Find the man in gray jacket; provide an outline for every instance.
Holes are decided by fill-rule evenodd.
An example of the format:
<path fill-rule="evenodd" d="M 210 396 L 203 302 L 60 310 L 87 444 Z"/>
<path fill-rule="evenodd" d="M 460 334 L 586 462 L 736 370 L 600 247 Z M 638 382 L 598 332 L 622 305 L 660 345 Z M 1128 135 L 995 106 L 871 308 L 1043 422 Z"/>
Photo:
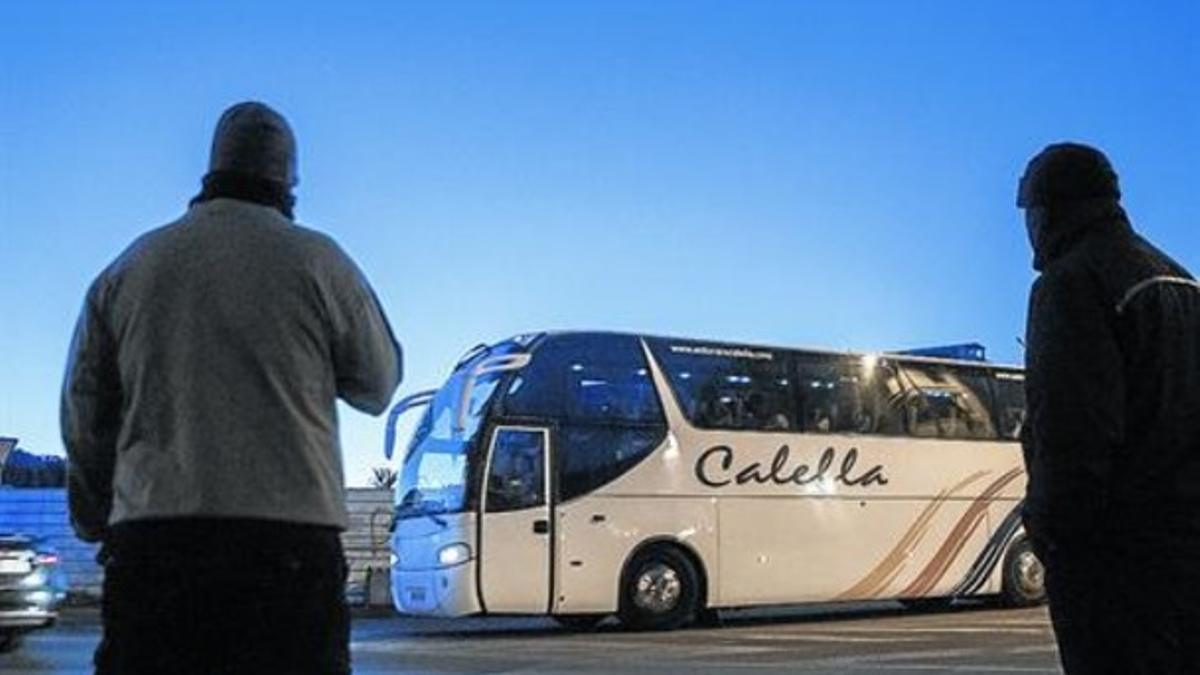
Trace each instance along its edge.
<path fill-rule="evenodd" d="M 218 123 L 203 189 L 181 219 L 141 236 L 99 275 L 89 289 L 71 347 L 62 400 L 62 430 L 70 461 L 68 493 L 72 523 L 81 539 L 103 542 L 105 569 L 102 641 L 94 659 L 100 673 L 267 672 L 349 673 L 349 619 L 344 597 L 345 561 L 338 534 L 347 524 L 335 402 L 338 397 L 370 415 L 383 412 L 401 379 L 401 353 L 375 295 L 361 272 L 330 237 L 292 223 L 296 169 L 295 138 L 283 117 L 263 104 L 242 102 L 226 111 Z"/>

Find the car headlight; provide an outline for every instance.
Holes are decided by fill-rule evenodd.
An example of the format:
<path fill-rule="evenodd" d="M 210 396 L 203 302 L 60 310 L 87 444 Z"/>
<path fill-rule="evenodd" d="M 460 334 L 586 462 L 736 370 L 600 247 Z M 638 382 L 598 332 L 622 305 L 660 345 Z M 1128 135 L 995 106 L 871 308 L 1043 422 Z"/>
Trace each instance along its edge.
<path fill-rule="evenodd" d="M 471 557 L 471 549 L 466 543 L 457 543 L 442 547 L 438 552 L 438 559 L 440 564 L 447 567 L 460 564 L 468 561 Z"/>

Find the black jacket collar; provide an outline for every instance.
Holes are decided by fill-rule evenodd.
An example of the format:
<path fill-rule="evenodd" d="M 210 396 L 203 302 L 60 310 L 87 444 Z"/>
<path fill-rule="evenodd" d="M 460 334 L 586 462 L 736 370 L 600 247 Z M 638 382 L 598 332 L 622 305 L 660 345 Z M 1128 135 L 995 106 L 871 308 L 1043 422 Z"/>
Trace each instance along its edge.
<path fill-rule="evenodd" d="M 294 218 L 293 212 L 295 201 L 290 186 L 280 182 L 243 173 L 228 171 L 214 171 L 204 175 L 202 191 L 190 201 L 191 206 L 217 198 L 230 198 L 254 203 L 275 208 L 290 220 Z"/>

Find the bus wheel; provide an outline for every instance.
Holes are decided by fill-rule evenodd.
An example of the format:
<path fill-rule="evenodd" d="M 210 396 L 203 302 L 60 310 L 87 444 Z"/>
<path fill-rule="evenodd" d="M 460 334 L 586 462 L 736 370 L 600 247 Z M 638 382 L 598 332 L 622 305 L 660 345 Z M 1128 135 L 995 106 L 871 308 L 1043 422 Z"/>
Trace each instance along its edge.
<path fill-rule="evenodd" d="M 560 625 L 568 630 L 579 631 L 586 631 L 594 628 L 605 619 L 606 615 L 602 614 L 566 614 L 564 615 L 554 615 L 552 618 Z"/>
<path fill-rule="evenodd" d="M 1011 607 L 1019 607 L 1035 605 L 1044 602 L 1046 597 L 1045 584 L 1045 568 L 1034 552 L 1030 541 L 1022 536 L 1011 545 L 1005 557 L 1001 597 L 1004 604 Z"/>
<path fill-rule="evenodd" d="M 699 601 L 699 576 L 694 566 L 684 554 L 673 546 L 653 546 L 635 556 L 628 565 L 623 576 L 619 615 L 621 622 L 627 627 L 640 630 L 670 630 L 684 626 L 694 619 Z"/>

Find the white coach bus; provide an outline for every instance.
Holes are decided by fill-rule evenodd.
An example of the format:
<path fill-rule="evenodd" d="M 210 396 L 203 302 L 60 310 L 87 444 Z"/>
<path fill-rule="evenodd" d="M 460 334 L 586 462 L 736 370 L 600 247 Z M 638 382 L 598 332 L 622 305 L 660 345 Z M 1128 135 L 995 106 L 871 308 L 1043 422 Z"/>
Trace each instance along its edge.
<path fill-rule="evenodd" d="M 397 416 L 411 408 L 426 405 L 398 472 L 392 543 L 392 600 L 401 613 L 446 616 L 481 614 L 549 614 L 569 625 L 585 626 L 611 614 L 635 628 L 675 628 L 720 608 L 815 602 L 891 599 L 924 604 L 971 596 L 996 596 L 1015 606 L 1043 600 L 1042 569 L 1020 529 L 1018 507 L 1025 484 L 1018 435 L 1024 414 L 1022 370 L 983 362 L 896 354 L 861 355 L 607 333 L 563 332 L 528 335 L 470 351 L 441 389 L 410 397 L 393 407 L 388 426 L 389 458 Z"/>

